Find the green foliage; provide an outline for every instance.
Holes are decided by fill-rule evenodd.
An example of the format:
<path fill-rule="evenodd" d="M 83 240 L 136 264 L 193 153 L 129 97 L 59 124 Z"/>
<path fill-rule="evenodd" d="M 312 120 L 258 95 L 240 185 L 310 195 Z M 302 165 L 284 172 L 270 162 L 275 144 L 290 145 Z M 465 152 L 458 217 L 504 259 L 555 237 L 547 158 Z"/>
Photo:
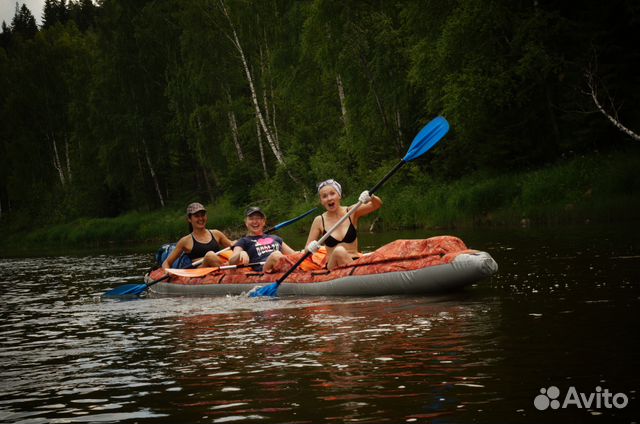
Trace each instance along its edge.
<path fill-rule="evenodd" d="M 436 228 L 459 226 L 492 225 L 520 225 L 522 220 L 535 225 L 556 224 L 565 222 L 602 221 L 617 219 L 638 220 L 640 180 L 637 173 L 640 159 L 635 148 L 605 156 L 599 154 L 576 158 L 539 170 L 495 176 L 477 173 L 449 183 L 425 180 L 422 184 L 415 180 L 410 184 L 383 190 L 381 194 L 385 204 L 379 213 L 384 228 L 411 228 L 415 227 Z"/>
<path fill-rule="evenodd" d="M 570 171 L 553 171 L 558 160 L 580 154 L 607 153 L 629 143 L 627 137 L 594 111 L 591 98 L 584 94 L 584 71 L 597 70 L 605 95 L 610 93 L 627 128 L 640 129 L 640 109 L 629 107 L 640 98 L 640 78 L 635 67 L 640 51 L 633 35 L 637 33 L 637 8 L 632 1 L 601 2 L 589 0 L 576 9 L 562 4 L 522 1 L 342 2 L 334 0 L 272 0 L 249 2 L 242 0 L 108 0 L 103 2 L 47 0 L 40 30 L 26 6 L 19 7 L 10 26 L 3 26 L 0 42 L 0 203 L 3 222 L 17 223 L 17 228 L 130 215 L 131 211 L 166 213 L 195 199 L 222 206 L 221 222 L 227 226 L 247 204 L 260 204 L 274 217 L 286 217 L 315 203 L 315 183 L 326 178 L 340 179 L 349 197 L 375 182 L 405 153 L 414 134 L 431 118 L 442 113 L 451 123 L 451 133 L 428 156 L 409 168 L 402 182 L 390 181 L 384 192 L 392 193 L 380 215 L 387 226 L 437 225 L 496 220 L 495 210 L 512 210 L 514 215 L 536 215 L 536 211 L 562 203 L 576 210 L 585 191 L 595 199 L 603 192 L 626 199 L 630 193 L 621 188 L 638 183 L 628 170 L 617 166 L 610 180 L 595 179 L 592 164 L 577 162 Z M 152 237 L 161 228 L 147 223 L 129 230 L 92 236 L 95 240 L 133 234 L 134 239 Z M 67 236 L 82 241 L 81 230 L 95 235 L 107 221 L 87 221 Z"/>
<path fill-rule="evenodd" d="M 473 174 L 454 182 L 433 179 L 414 166 L 408 166 L 395 181 L 391 180 L 379 193 L 384 203 L 381 210 L 359 223 L 365 229 L 375 221 L 375 229 L 440 228 L 487 226 L 551 225 L 589 221 L 636 220 L 640 217 L 640 178 L 637 172 L 640 162 L 636 148 L 607 155 L 594 155 L 568 160 L 542 170 L 494 176 Z M 0 229 L 7 235 L 0 243 L 1 249 L 58 246 L 74 247 L 148 242 L 158 244 L 176 240 L 188 232 L 183 207 L 177 209 L 152 212 L 133 212 L 114 218 L 84 218 L 32 231 L 27 222 L 19 222 L 15 219 Z M 290 219 L 317 205 L 317 200 L 290 202 L 291 197 L 264 182 L 254 191 L 252 205 L 259 205 L 267 213 L 269 226 Z M 223 195 L 216 203 L 207 205 L 210 228 L 222 229 L 234 239 L 245 232 L 242 214 L 245 206 L 235 206 L 231 198 Z M 306 234 L 310 224 L 310 219 L 287 229 L 288 234 Z M 354 203 L 359 192 L 365 186 L 352 186 L 345 196 L 345 204 Z M 382 175 L 370 175 L 374 181 Z"/>

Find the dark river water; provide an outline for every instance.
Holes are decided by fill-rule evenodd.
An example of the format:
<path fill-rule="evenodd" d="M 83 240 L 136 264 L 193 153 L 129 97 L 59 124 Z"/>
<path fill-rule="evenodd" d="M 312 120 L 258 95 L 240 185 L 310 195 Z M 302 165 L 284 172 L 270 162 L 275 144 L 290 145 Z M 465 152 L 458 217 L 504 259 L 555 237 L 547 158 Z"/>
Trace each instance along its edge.
<path fill-rule="evenodd" d="M 100 294 L 123 283 L 138 283 L 153 262 L 152 252 L 123 254 L 87 252 L 83 255 L 0 259 L 0 422 L 21 423 L 123 422 L 156 423 L 530 423 L 551 422 L 636 423 L 640 419 L 637 392 L 640 385 L 638 337 L 640 326 L 640 248 L 635 225 L 619 226 L 446 232 L 460 237 L 471 247 L 489 252 L 501 266 L 498 274 L 465 290 L 439 297 L 315 298 L 147 298 L 130 301 L 101 301 Z M 362 235 L 363 246 L 370 250 L 394 238 L 423 238 L 434 233 Z"/>

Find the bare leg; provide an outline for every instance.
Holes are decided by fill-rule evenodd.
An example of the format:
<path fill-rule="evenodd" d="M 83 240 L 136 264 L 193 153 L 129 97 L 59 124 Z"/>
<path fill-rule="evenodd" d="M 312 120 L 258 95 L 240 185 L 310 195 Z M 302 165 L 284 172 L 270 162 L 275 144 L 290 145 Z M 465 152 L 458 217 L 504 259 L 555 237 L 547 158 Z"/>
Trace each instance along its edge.
<path fill-rule="evenodd" d="M 329 259 L 327 266 L 328 269 L 331 270 L 336 267 L 344 266 L 354 261 L 348 251 L 341 246 L 337 246 L 333 251 Z"/>
<path fill-rule="evenodd" d="M 263 271 L 266 273 L 271 273 L 273 269 L 273 268 L 278 261 L 284 255 L 279 251 L 274 251 L 274 252 L 270 254 L 264 266 L 263 267 Z"/>
<path fill-rule="evenodd" d="M 221 266 L 222 262 L 221 258 L 216 255 L 214 251 L 210 251 L 205 254 L 204 260 L 202 264 L 202 267 L 216 267 Z"/>
<path fill-rule="evenodd" d="M 242 250 L 244 251 L 238 252 L 233 254 L 229 260 L 229 264 L 232 265 L 248 264 L 249 262 L 249 257 L 246 251 Z"/>

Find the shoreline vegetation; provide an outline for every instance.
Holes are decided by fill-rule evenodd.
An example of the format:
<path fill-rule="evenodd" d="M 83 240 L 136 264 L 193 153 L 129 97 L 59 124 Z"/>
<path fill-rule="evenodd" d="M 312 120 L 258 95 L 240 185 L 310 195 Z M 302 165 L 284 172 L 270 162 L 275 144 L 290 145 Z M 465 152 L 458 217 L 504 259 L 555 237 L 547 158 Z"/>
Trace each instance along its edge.
<path fill-rule="evenodd" d="M 380 193 L 384 201 L 384 207 L 371 218 L 362 221 L 361 228 L 365 231 L 378 231 L 406 229 L 446 229 L 488 227 L 528 227 L 635 221 L 640 220 L 640 173 L 640 157 L 633 148 L 626 151 L 577 157 L 545 168 L 518 173 L 495 175 L 474 174 L 451 182 L 435 181 L 415 168 L 409 168 L 403 176 Z M 25 231 L 26 225 L 17 221 L 17 217 L 3 220 L 0 227 L 3 236 L 0 242 L 0 252 L 22 253 L 35 247 L 94 247 L 123 246 L 133 244 L 160 244 L 176 240 L 187 232 L 182 205 L 151 212 L 131 212 L 112 218 L 80 218 L 67 223 L 43 226 L 31 231 Z M 208 204 L 209 227 L 221 229 L 232 237 L 239 236 L 243 232 L 241 214 L 244 206 L 235 206 L 228 196 L 223 196 L 214 204 Z M 268 212 L 271 225 L 292 218 L 315 206 L 313 202 L 283 202 L 282 198 L 257 201 Z M 291 231 L 306 233 L 311 222 L 303 221 L 294 225 Z M 347 203 L 355 200 L 352 193 L 346 196 Z M 285 209 L 276 205 L 293 205 Z"/>
<path fill-rule="evenodd" d="M 418 160 L 409 163 L 377 193 L 384 201 L 383 208 L 360 223 L 363 236 L 372 226 L 374 234 L 455 231 L 476 227 L 513 228 L 640 220 L 637 171 L 640 154 L 640 103 L 639 44 L 634 41 L 640 28 L 637 2 L 586 0 L 577 9 L 561 2 L 449 1 L 419 2 L 346 2 L 331 0 L 275 1 L 203 0 L 46 0 L 40 26 L 26 4 L 17 5 L 13 19 L 0 29 L 0 254 L 33 255 L 37 252 L 132 251 L 175 240 L 186 233 L 185 205 L 198 200 L 209 208 L 209 225 L 236 237 L 242 230 L 242 211 L 249 205 L 261 206 L 273 224 L 289 220 L 317 205 L 314 184 L 331 177 L 341 182 L 348 205 L 394 167 L 421 128 L 439 115 L 451 125 L 445 139 Z M 311 221 L 304 219 L 281 233 L 301 243 Z"/>

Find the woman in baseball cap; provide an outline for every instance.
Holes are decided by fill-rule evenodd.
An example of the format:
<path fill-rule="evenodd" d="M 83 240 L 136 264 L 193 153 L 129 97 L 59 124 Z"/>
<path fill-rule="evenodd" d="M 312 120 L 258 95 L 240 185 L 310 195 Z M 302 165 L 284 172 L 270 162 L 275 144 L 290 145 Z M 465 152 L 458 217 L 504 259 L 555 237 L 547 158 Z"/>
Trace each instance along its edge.
<path fill-rule="evenodd" d="M 214 229 L 212 230 L 205 228 L 208 220 L 206 208 L 200 203 L 195 202 L 188 205 L 186 212 L 186 216 L 189 227 L 190 234 L 183 237 L 178 241 L 175 248 L 169 255 L 162 265 L 163 268 L 170 268 L 177 259 L 184 253 L 191 259 L 191 263 L 203 257 L 204 259 L 200 267 L 213 267 L 220 266 L 224 260 L 215 253 L 225 248 L 233 246 L 233 242 L 226 237 L 221 231 Z"/>
<path fill-rule="evenodd" d="M 262 262 L 266 262 L 264 266 L 255 266 L 254 268 L 259 271 L 271 272 L 273 266 L 283 254 L 288 255 L 296 252 L 286 244 L 280 236 L 263 233 L 266 226 L 266 216 L 262 210 L 258 207 L 253 206 L 245 209 L 245 225 L 248 231 L 247 235 L 237 240 L 233 247 L 233 255 L 229 260 L 229 264 L 242 264 Z"/>

